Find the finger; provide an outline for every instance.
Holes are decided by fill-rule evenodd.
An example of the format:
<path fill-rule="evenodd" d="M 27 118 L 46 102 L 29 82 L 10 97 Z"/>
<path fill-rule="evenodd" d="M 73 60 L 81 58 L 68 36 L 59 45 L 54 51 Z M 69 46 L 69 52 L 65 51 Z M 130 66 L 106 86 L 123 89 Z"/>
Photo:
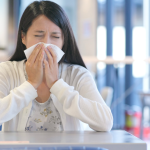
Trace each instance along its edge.
<path fill-rule="evenodd" d="M 42 44 L 38 44 L 35 48 L 34 50 L 31 54 L 28 60 L 28 63 L 29 61 L 32 65 L 34 63 L 39 52 L 42 46 Z"/>
<path fill-rule="evenodd" d="M 44 58 L 45 71 L 46 76 L 47 75 L 49 70 L 49 65 L 48 61 Z"/>
<path fill-rule="evenodd" d="M 57 56 L 55 52 L 54 51 L 51 46 L 48 46 L 48 49 L 51 54 L 53 58 L 53 62 L 56 63 L 57 63 Z"/>
<path fill-rule="evenodd" d="M 40 57 L 39 55 L 38 66 L 40 68 L 44 67 L 43 66 L 44 54 L 44 48 L 41 52 Z"/>
<path fill-rule="evenodd" d="M 40 58 L 43 52 L 45 47 L 43 46 L 45 45 L 43 45 L 38 54 L 36 58 L 35 64 L 38 65 L 38 64 L 40 60 Z"/>
<path fill-rule="evenodd" d="M 52 56 L 48 50 L 47 49 L 46 47 L 45 50 L 45 51 L 47 55 L 48 59 L 49 65 L 53 64 L 53 60 Z"/>

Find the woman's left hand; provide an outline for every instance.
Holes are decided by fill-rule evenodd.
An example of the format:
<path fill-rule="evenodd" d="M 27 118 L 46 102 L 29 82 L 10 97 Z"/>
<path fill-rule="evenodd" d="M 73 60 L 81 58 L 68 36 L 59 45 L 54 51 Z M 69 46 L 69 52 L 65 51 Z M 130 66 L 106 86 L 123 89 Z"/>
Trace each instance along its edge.
<path fill-rule="evenodd" d="M 47 55 L 48 59 L 48 62 L 44 57 L 45 71 L 45 77 L 47 85 L 50 89 L 51 89 L 51 88 L 53 85 L 58 79 L 58 68 L 57 57 L 53 50 L 52 50 L 51 46 L 47 46 L 49 47 L 45 48 L 45 51 Z"/>

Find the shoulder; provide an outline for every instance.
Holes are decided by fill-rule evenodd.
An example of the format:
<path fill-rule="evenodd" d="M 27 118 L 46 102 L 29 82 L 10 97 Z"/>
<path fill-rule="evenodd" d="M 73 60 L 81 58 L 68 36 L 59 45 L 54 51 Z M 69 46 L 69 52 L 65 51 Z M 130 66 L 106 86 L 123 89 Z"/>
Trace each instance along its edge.
<path fill-rule="evenodd" d="M 14 67 L 18 65 L 19 65 L 25 61 L 26 60 L 21 60 L 23 61 L 8 61 L 2 62 L 0 63 L 0 67 L 4 68 L 2 67 L 8 67 L 9 68 Z"/>
<path fill-rule="evenodd" d="M 87 73 L 85 74 L 89 74 L 91 73 L 87 70 L 88 69 L 84 67 L 76 64 L 73 64 L 63 63 L 61 64 L 62 68 L 62 71 L 65 72 L 72 74 L 76 74 L 76 73 L 80 74 Z"/>
<path fill-rule="evenodd" d="M 78 84 L 87 82 L 88 81 L 94 82 L 92 81 L 94 81 L 92 76 L 90 72 L 85 68 L 79 65 L 70 64 L 62 63 L 61 66 L 62 66 L 61 69 L 62 67 L 61 71 L 62 69 L 61 74 L 61 78 L 70 85 L 74 85 L 72 86 L 77 87 L 78 85 Z"/>
<path fill-rule="evenodd" d="M 9 61 L 1 62 L 0 65 L 0 74 L 2 74 L 3 73 L 4 74 L 9 73 L 13 74 L 11 73 L 16 72 L 21 69 L 22 69 L 24 60 L 20 61 Z"/>
<path fill-rule="evenodd" d="M 4 61 L 6 62 L 1 62 L 0 65 L 0 74 L 3 74 L 1 73 L 5 74 L 7 72 L 11 72 L 9 71 L 14 70 L 13 62 L 9 61 Z"/>

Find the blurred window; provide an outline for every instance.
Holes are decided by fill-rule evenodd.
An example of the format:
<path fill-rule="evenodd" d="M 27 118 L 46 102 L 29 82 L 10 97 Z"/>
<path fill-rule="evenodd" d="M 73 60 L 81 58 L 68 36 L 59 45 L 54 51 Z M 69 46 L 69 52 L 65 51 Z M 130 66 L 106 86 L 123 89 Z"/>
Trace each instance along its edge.
<path fill-rule="evenodd" d="M 131 0 L 133 1 L 132 24 L 133 24 L 132 33 L 133 38 L 132 41 L 132 50 L 133 58 L 138 59 L 143 59 L 149 57 L 149 53 L 148 52 L 149 50 L 147 36 L 148 31 L 145 27 L 144 22 L 144 18 L 148 20 L 149 14 L 146 14 L 146 16 L 143 15 L 144 9 L 146 9 L 143 3 L 144 3 L 149 0 Z M 113 38 L 113 45 L 112 43 L 113 55 L 114 59 L 123 59 L 125 56 L 125 27 L 125 0 L 112 0 L 113 2 L 113 16 L 112 14 L 113 20 L 113 32 L 112 30 Z M 98 17 L 97 38 L 97 57 L 100 59 L 105 59 L 106 57 L 107 43 L 107 39 L 106 18 L 106 0 L 99 0 L 97 1 L 98 5 Z M 133 65 L 133 71 L 132 69 L 133 77 L 137 78 L 146 76 L 149 71 L 148 64 L 147 64 L 143 62 L 135 62 Z M 106 65 L 102 63 L 98 63 L 98 69 L 105 69 Z M 148 88 L 148 82 L 143 82 L 143 86 Z"/>
<path fill-rule="evenodd" d="M 8 4 L 8 0 L 1 0 L 0 3 L 0 18 L 1 22 L 0 27 L 0 50 L 2 50 L 6 49 L 7 45 L 8 45 L 7 41 L 8 29 L 8 12 L 9 14 L 8 7 L 9 7 Z"/>

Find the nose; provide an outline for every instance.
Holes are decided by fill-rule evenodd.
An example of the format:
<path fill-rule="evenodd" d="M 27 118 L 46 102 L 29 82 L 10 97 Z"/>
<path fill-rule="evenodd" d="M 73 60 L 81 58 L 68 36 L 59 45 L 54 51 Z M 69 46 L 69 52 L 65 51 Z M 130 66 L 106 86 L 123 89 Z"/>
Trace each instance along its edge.
<path fill-rule="evenodd" d="M 51 40 L 49 36 L 47 35 L 46 34 L 42 41 L 43 42 L 47 44 L 50 44 L 51 42 Z"/>

